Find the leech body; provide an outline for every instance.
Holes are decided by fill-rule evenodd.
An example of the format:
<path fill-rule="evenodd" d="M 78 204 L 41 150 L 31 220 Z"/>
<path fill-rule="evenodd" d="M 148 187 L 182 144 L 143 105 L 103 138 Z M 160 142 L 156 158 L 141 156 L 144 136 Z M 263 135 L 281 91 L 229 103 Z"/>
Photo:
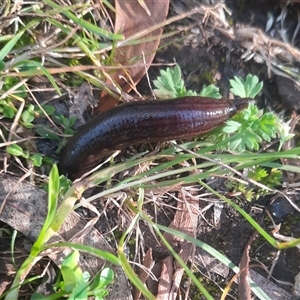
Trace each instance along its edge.
<path fill-rule="evenodd" d="M 221 125 L 237 113 L 247 107 L 250 99 L 240 99 L 232 101 L 228 100 L 219 100 L 195 96 L 196 97 L 186 97 L 167 100 L 157 100 L 139 101 L 122 104 L 97 116 L 77 131 L 74 135 L 68 142 L 62 153 L 59 165 L 60 172 L 68 175 L 71 180 L 79 177 L 97 165 L 100 160 L 113 152 L 134 144 L 150 141 L 166 141 L 174 139 L 189 138 L 203 134 Z"/>

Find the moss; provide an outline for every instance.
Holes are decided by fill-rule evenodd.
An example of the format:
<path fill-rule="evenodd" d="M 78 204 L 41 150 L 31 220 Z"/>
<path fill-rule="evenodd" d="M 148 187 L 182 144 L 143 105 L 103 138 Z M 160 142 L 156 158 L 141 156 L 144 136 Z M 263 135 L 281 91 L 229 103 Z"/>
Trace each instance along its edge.
<path fill-rule="evenodd" d="M 205 288 L 214 299 L 220 299 L 222 294 L 220 288 L 215 282 L 219 283 L 223 281 L 223 277 L 216 275 L 216 278 L 208 279 L 210 278 L 205 277 L 202 273 L 198 272 L 194 272 L 194 274 L 198 280 Z M 206 299 L 203 295 L 203 293 L 195 286 L 193 282 L 191 282 L 191 286 L 189 295 L 190 299 L 199 300 Z M 183 291 L 185 288 L 185 284 L 189 279 L 187 275 L 185 274 L 182 279 L 181 283 Z"/>
<path fill-rule="evenodd" d="M 69 73 L 60 73 L 59 75 L 61 79 L 65 81 L 67 86 L 69 86 L 78 87 L 82 85 L 85 81 L 84 79 L 77 76 L 73 74 Z"/>
<path fill-rule="evenodd" d="M 296 236 L 298 236 L 298 230 L 300 222 L 300 216 L 297 214 L 290 214 L 286 216 L 285 215 L 284 220 L 281 225 L 280 233 L 283 235 L 285 235 L 290 236 L 293 231 L 297 231 L 295 233 Z"/>
<path fill-rule="evenodd" d="M 212 72 L 207 70 L 207 71 L 202 72 L 200 76 L 201 82 L 207 82 L 209 84 L 213 84 L 214 82 L 214 78 Z"/>

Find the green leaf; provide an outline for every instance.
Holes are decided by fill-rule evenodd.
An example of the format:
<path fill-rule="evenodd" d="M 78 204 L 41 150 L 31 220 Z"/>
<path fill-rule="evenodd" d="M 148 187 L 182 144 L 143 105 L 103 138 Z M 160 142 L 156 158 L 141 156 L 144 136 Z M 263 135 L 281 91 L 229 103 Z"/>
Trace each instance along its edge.
<path fill-rule="evenodd" d="M 50 105 L 42 105 L 43 110 L 47 113 L 47 115 L 51 116 L 56 110 L 54 106 Z M 35 111 L 39 113 L 43 114 L 43 112 L 39 107 L 35 107 Z"/>
<path fill-rule="evenodd" d="M 10 76 L 6 76 L 4 81 L 3 90 L 6 91 L 10 90 L 12 88 L 20 83 L 20 82 L 19 78 Z M 26 88 L 24 84 L 23 84 L 20 86 L 12 92 L 13 95 L 17 95 L 18 97 L 25 98 L 27 97 L 27 93 Z"/>
<path fill-rule="evenodd" d="M 45 138 L 51 139 L 59 141 L 60 140 L 56 133 L 49 129 L 49 128 L 41 126 L 39 126 L 36 128 L 36 132 L 41 136 Z"/>
<path fill-rule="evenodd" d="M 204 97 L 208 97 L 218 99 L 222 98 L 222 96 L 219 92 L 219 88 L 214 85 L 210 85 L 208 86 L 204 85 L 200 93 L 200 96 Z"/>
<path fill-rule="evenodd" d="M 114 274 L 113 270 L 107 267 L 101 271 L 100 276 L 98 288 L 104 288 L 106 287 L 114 281 Z"/>
<path fill-rule="evenodd" d="M 230 134 L 237 131 L 242 125 L 240 123 L 233 120 L 230 120 L 226 122 L 226 124 L 223 128 L 223 132 Z"/>
<path fill-rule="evenodd" d="M 88 299 L 88 285 L 90 284 L 83 279 L 79 281 L 69 297 L 69 299 L 80 300 L 84 300 Z"/>
<path fill-rule="evenodd" d="M 243 153 L 245 149 L 245 147 L 243 147 L 242 140 L 241 138 L 237 138 L 233 140 L 230 144 L 230 149 L 233 150 L 237 150 L 235 149 L 239 148 L 240 153 Z"/>
<path fill-rule="evenodd" d="M 34 112 L 33 110 L 29 108 L 29 109 L 24 110 L 22 113 L 21 118 L 23 122 L 28 123 L 32 123 L 35 117 Z"/>
<path fill-rule="evenodd" d="M 248 148 L 250 150 L 258 150 L 259 148 L 259 143 L 263 140 L 255 133 L 248 129 L 243 136 L 241 143 L 242 149 Z"/>
<path fill-rule="evenodd" d="M 12 144 L 12 145 L 6 147 L 7 154 L 8 153 L 12 155 L 19 156 L 26 158 L 26 159 L 29 158 L 29 154 L 25 152 L 24 151 L 20 146 L 16 144 Z"/>
<path fill-rule="evenodd" d="M 260 110 L 253 104 L 250 104 L 247 109 L 244 110 L 235 116 L 233 119 L 226 122 L 226 126 L 223 127 L 223 133 L 227 135 L 230 134 L 232 135 L 229 145 L 229 150 L 237 150 L 242 152 L 247 149 L 252 151 L 253 150 L 257 151 L 259 148 L 259 144 L 263 141 L 269 142 L 278 135 L 279 131 L 279 125 L 278 117 L 272 113 L 264 113 Z"/>
<path fill-rule="evenodd" d="M 282 180 L 282 171 L 275 168 L 272 168 L 270 172 L 266 178 L 262 180 L 262 183 L 270 187 L 275 188 L 279 186 L 281 186 Z"/>
<path fill-rule="evenodd" d="M 284 143 L 288 141 L 289 140 L 294 137 L 294 134 L 290 133 L 291 128 L 290 127 L 288 123 L 282 122 L 277 122 L 277 129 L 280 141 L 278 149 L 278 151 L 280 151 Z"/>
<path fill-rule="evenodd" d="M 22 124 L 25 128 L 32 129 L 36 126 L 31 123 L 23 122 L 22 123 Z"/>
<path fill-rule="evenodd" d="M 13 107 L 9 106 L 4 106 L 2 107 L 3 113 L 3 115 L 7 118 L 8 118 L 12 119 L 15 115 L 15 109 L 14 111 Z"/>
<path fill-rule="evenodd" d="M 33 300 L 38 300 L 45 299 L 45 298 L 42 294 L 38 293 L 34 293 L 32 294 L 30 299 Z"/>
<path fill-rule="evenodd" d="M 59 180 L 60 178 L 60 195 L 64 195 L 69 189 L 72 183 L 71 180 L 70 180 L 66 177 L 64 175 L 60 175 Z"/>
<path fill-rule="evenodd" d="M 245 81 L 242 79 L 234 75 L 234 79 L 229 80 L 231 87 L 230 91 L 235 95 L 244 98 L 248 97 L 249 98 L 254 98 L 261 90 L 263 86 L 263 83 L 259 81 L 257 76 L 255 75 L 248 74 L 245 80 Z"/>
<path fill-rule="evenodd" d="M 67 292 L 71 292 L 75 287 L 77 283 L 77 276 L 79 276 L 78 280 L 79 279 L 83 277 L 80 267 L 78 266 L 79 256 L 79 252 L 76 250 L 74 250 L 64 259 L 61 267 L 61 271 L 64 283 L 64 290 Z"/>
<path fill-rule="evenodd" d="M 180 65 L 176 65 L 173 70 L 173 76 L 174 82 L 178 85 L 179 83 L 179 86 L 181 82 L 181 84 L 183 83 L 182 78 L 181 70 L 179 66 Z"/>
<path fill-rule="evenodd" d="M 44 246 L 45 241 L 47 241 L 47 234 L 49 233 L 50 229 L 52 230 L 51 226 L 56 220 L 56 214 L 58 202 L 59 192 L 60 189 L 59 184 L 59 180 L 58 169 L 56 165 L 54 164 L 50 172 L 49 177 L 48 190 L 47 188 L 48 196 L 48 208 L 46 218 L 38 238 L 35 243 L 34 248 L 39 249 Z"/>
<path fill-rule="evenodd" d="M 197 92 L 191 90 L 187 90 L 185 94 L 187 96 L 197 96 L 198 95 Z"/>
<path fill-rule="evenodd" d="M 107 267 L 103 269 L 100 274 L 96 276 L 92 283 L 90 285 L 90 290 L 89 294 L 93 295 L 97 298 L 95 299 L 101 299 L 105 296 L 108 295 L 108 291 L 105 289 L 108 285 L 112 283 L 114 279 L 114 274 L 113 270 Z"/>
<path fill-rule="evenodd" d="M 83 273 L 79 265 L 79 251 L 75 250 L 69 254 L 64 260 L 61 267 L 61 271 L 63 280 L 60 284 L 61 288 L 67 293 L 70 293 L 69 299 L 83 300 L 87 299 L 88 281 L 91 276 L 87 273 Z"/>
<path fill-rule="evenodd" d="M 160 72 L 160 76 L 156 77 L 158 78 L 152 82 L 156 88 L 155 90 L 154 88 L 154 93 L 160 98 L 175 98 L 183 96 L 186 96 L 186 90 L 185 88 L 183 79 L 181 77 L 181 71 L 179 66 L 177 65 L 172 69 L 168 67 L 166 70 L 161 70 Z"/>
<path fill-rule="evenodd" d="M 254 167 L 248 174 L 250 178 L 260 182 L 262 179 L 263 178 L 267 177 L 268 176 L 268 172 L 264 168 L 260 167 Z"/>
<path fill-rule="evenodd" d="M 229 80 L 230 84 L 232 88 L 229 90 L 235 95 L 244 98 L 246 97 L 246 95 L 244 87 L 244 82 L 239 77 L 235 76 L 234 75 L 234 79 Z"/>
<path fill-rule="evenodd" d="M 194 91 L 190 90 L 186 90 L 182 76 L 180 68 L 177 64 L 173 69 L 169 68 L 160 71 L 160 75 L 153 81 L 153 85 L 157 88 L 153 90 L 157 97 L 162 98 L 174 98 L 188 96 L 197 96 L 198 94 Z M 209 97 L 218 99 L 221 98 L 221 94 L 219 92 L 219 88 L 213 85 L 208 86 L 204 85 L 199 95 L 203 97 Z"/>
<path fill-rule="evenodd" d="M 53 165 L 49 175 L 48 194 L 48 213 L 46 219 L 45 224 L 48 223 L 49 225 L 53 222 L 57 208 L 59 191 L 60 190 L 59 185 L 59 176 L 58 169 L 56 165 Z"/>
<path fill-rule="evenodd" d="M 30 160 L 33 162 L 34 166 L 40 167 L 42 164 L 43 160 L 43 156 L 41 154 L 37 153 L 38 154 L 35 154 L 31 156 L 30 155 Z"/>
<path fill-rule="evenodd" d="M 60 285 L 61 289 L 67 293 L 70 293 L 75 289 L 76 285 L 76 276 L 74 273 L 72 268 L 67 265 L 61 267 L 61 272 L 64 280 L 60 283 Z"/>

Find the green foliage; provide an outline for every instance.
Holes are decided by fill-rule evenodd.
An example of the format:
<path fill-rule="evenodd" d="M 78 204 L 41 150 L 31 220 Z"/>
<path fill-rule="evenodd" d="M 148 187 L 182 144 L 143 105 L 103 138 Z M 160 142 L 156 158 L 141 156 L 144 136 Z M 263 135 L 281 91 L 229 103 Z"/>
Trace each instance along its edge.
<path fill-rule="evenodd" d="M 234 79 L 229 80 L 231 85 L 231 89 L 230 90 L 233 94 L 242 98 L 254 98 L 261 90 L 263 86 L 263 82 L 259 82 L 258 77 L 254 75 L 248 74 L 245 80 L 234 75 Z"/>
<path fill-rule="evenodd" d="M 63 197 L 69 189 L 72 183 L 72 181 L 63 175 L 60 175 L 59 180 L 60 178 L 60 188 L 59 195 L 60 195 L 62 199 Z"/>
<path fill-rule="evenodd" d="M 240 192 L 247 201 L 249 202 L 254 201 L 257 194 L 252 188 L 250 188 L 246 185 L 241 183 L 237 183 L 237 184 L 233 186 L 233 193 Z"/>
<path fill-rule="evenodd" d="M 45 113 L 52 116 L 55 112 L 55 107 L 48 105 L 42 105 L 41 108 L 30 103 L 23 111 L 21 115 L 20 124 L 26 128 L 31 129 L 35 128 L 36 126 L 34 123 L 36 118 L 45 117 Z M 40 167 L 43 162 L 52 165 L 53 163 L 52 159 L 48 157 L 43 157 L 43 155 L 39 153 L 32 153 L 32 150 L 26 149 L 27 144 L 23 142 L 22 146 L 17 144 L 13 144 L 6 147 L 7 153 L 15 156 L 25 158 L 28 163 L 32 163 L 36 167 Z M 52 138 L 59 141 L 63 142 L 61 138 L 58 137 L 57 133 L 54 132 L 46 126 L 38 126 L 35 131 L 43 137 L 48 138 Z M 10 107 L 11 109 L 7 112 L 11 112 L 10 117 L 15 117 L 16 109 L 11 107 L 7 105 L 6 107 Z M 69 120 L 64 123 L 69 124 L 73 123 Z M 67 131 L 71 130 L 68 127 Z M 12 101 L 9 102 L 12 103 Z"/>
<path fill-rule="evenodd" d="M 76 119 L 76 117 L 73 117 L 67 118 L 61 114 L 56 113 L 54 114 L 53 114 L 52 118 L 57 124 L 61 125 L 64 129 L 64 134 L 68 134 L 71 135 L 75 132 L 74 131 L 72 128 L 72 127 L 75 123 Z"/>
<path fill-rule="evenodd" d="M 290 127 L 288 123 L 282 121 L 278 123 L 278 127 L 279 145 L 278 150 L 279 152 L 282 148 L 283 144 L 295 136 L 295 134 L 290 133 L 291 128 Z"/>
<path fill-rule="evenodd" d="M 2 99 L 4 100 L 0 100 L 0 114 L 3 114 L 4 117 L 11 119 L 15 116 L 16 111 L 17 111 L 12 102 L 7 100 L 8 99 Z"/>
<path fill-rule="evenodd" d="M 3 86 L 2 91 L 6 92 L 12 89 L 16 86 L 18 86 L 15 90 L 14 88 L 13 95 L 19 96 L 17 97 L 21 98 L 25 98 L 27 97 L 27 93 L 26 88 L 21 82 L 19 78 L 10 76 L 6 76 L 3 82 Z"/>
<path fill-rule="evenodd" d="M 219 90 L 215 85 L 203 86 L 202 90 L 199 95 L 194 91 L 190 90 L 186 90 L 184 82 L 182 76 L 180 67 L 177 65 L 173 68 L 169 68 L 160 71 L 160 75 L 153 82 L 155 87 L 154 92 L 158 98 L 172 98 L 188 96 L 194 96 L 198 95 L 204 97 L 209 97 L 218 99 L 221 98 L 221 93 L 220 95 Z M 236 76 L 230 82 L 231 87 L 230 91 L 235 95 L 244 98 L 253 98 L 261 91 L 263 84 L 262 82 L 259 82 L 258 77 L 254 75 L 248 74 L 245 80 L 242 79 Z"/>
<path fill-rule="evenodd" d="M 21 99 L 26 97 L 27 96 L 27 92 L 25 87 L 24 84 L 21 84 L 19 78 L 10 76 L 6 76 L 4 80 L 3 79 L 2 88 L 0 91 L 0 95 L 2 94 L 7 95 L 7 96 L 0 100 L 0 114 L 3 114 L 3 116 L 10 119 L 14 118 L 14 117 L 18 110 L 14 102 L 15 99 Z M 7 92 L 11 90 L 13 90 L 11 92 Z"/>
<path fill-rule="evenodd" d="M 77 18 L 70 10 L 68 7 L 62 10 L 61 9 L 61 6 L 52 1 L 48 0 L 44 0 L 44 4 L 45 3 L 53 8 L 57 10 L 57 9 L 61 11 L 68 19 L 72 20 L 75 24 L 79 25 L 84 29 L 86 29 L 88 33 L 89 32 L 107 39 L 115 40 L 115 41 L 124 39 L 124 35 L 111 33 L 94 24 L 87 22 L 81 18 Z"/>
<path fill-rule="evenodd" d="M 156 88 L 155 90 L 154 88 L 154 93 L 160 98 L 174 98 L 184 96 L 186 93 L 186 91 L 183 79 L 181 77 L 181 71 L 179 66 L 176 66 L 172 69 L 168 67 L 166 70 L 160 70 L 160 76 L 158 76 L 156 80 L 153 81 L 153 83 Z"/>
<path fill-rule="evenodd" d="M 50 116 L 55 112 L 55 108 L 53 106 L 47 105 L 42 105 L 41 108 L 35 105 L 31 104 L 29 104 L 26 109 L 22 112 L 21 118 L 22 122 L 22 125 L 27 128 L 33 128 L 36 126 L 32 123 L 34 122 L 36 118 L 45 117 L 45 113 L 49 116 Z"/>
<path fill-rule="evenodd" d="M 260 182 L 269 175 L 266 169 L 259 167 L 253 167 L 248 173 L 249 178 L 250 178 L 258 182 Z"/>
<path fill-rule="evenodd" d="M 38 293 L 32 294 L 31 300 L 40 299 L 51 299 L 64 298 L 66 297 L 70 300 L 84 300 L 89 298 L 87 297 L 95 297 L 92 299 L 100 300 L 104 299 L 104 297 L 108 295 L 107 286 L 111 284 L 114 280 L 114 274 L 113 270 L 107 267 L 105 268 L 90 282 L 90 274 L 81 270 L 79 263 L 79 251 L 75 250 L 64 259 L 61 268 L 61 278 L 54 287 L 54 294 L 49 296 L 45 297 Z"/>
<path fill-rule="evenodd" d="M 73 134 L 73 129 L 71 128 L 75 122 L 76 118 L 75 117 L 67 118 L 60 114 L 56 112 L 54 107 L 50 105 L 42 105 L 41 107 L 32 104 L 26 105 L 21 115 L 20 124 L 26 128 L 31 129 L 36 129 L 36 133 L 40 135 L 41 137 L 55 140 L 59 142 L 59 148 L 63 147 L 65 140 L 56 134 L 58 133 L 54 131 L 47 125 L 36 125 L 35 123 L 37 118 L 46 117 L 45 113 L 46 114 L 53 117 L 52 118 L 57 124 L 61 125 L 64 130 L 64 134 L 68 135 Z M 49 157 L 45 157 L 41 154 L 37 153 L 32 153 L 32 149 L 27 149 L 27 144 L 22 142 L 22 145 L 14 144 L 6 147 L 6 151 L 10 154 L 18 157 L 22 157 L 26 159 L 28 163 L 31 162 L 34 166 L 39 167 L 43 164 L 41 163 L 53 164 L 53 160 Z M 13 105 L 13 102 L 10 100 L 2 100 L 0 103 L 0 113 L 3 113 L 4 116 L 12 118 L 15 117 L 17 110 Z"/>
<path fill-rule="evenodd" d="M 270 188 L 276 188 L 281 185 L 282 177 L 282 171 L 275 168 L 273 168 L 268 171 L 264 168 L 260 167 L 253 167 L 249 172 L 248 174 L 249 178 L 261 183 L 266 186 Z"/>
<path fill-rule="evenodd" d="M 63 131 L 64 135 L 73 135 L 74 131 L 72 128 L 76 120 L 76 117 L 67 118 L 61 114 L 54 112 L 52 115 L 52 120 L 63 128 Z M 47 126 L 42 126 L 40 125 L 36 127 L 36 133 L 45 138 L 55 140 L 59 142 L 58 153 L 62 147 L 63 147 L 65 143 L 65 139 L 58 136 L 56 132 L 51 128 Z"/>
<path fill-rule="evenodd" d="M 164 99 L 165 98 L 174 98 L 188 96 L 195 96 L 200 95 L 198 96 L 217 98 L 222 98 L 217 87 L 213 85 L 206 86 L 204 85 L 202 90 L 200 94 L 198 94 L 194 91 L 190 90 L 186 90 L 184 82 L 182 78 L 180 66 L 176 65 L 173 69 L 168 67 L 166 70 L 161 70 L 160 75 L 153 81 L 153 85 L 157 88 L 153 90 L 157 97 Z"/>
<path fill-rule="evenodd" d="M 283 125 L 272 113 L 263 114 L 255 105 L 251 104 L 248 108 L 239 114 L 232 120 L 228 121 L 222 132 L 217 133 L 213 138 L 209 136 L 205 142 L 213 140 L 218 142 L 226 140 L 229 136 L 229 144 L 225 149 L 242 153 L 246 151 L 257 151 L 264 142 L 270 142 L 272 138 L 279 137 L 280 141 L 279 150 L 285 141 L 292 137 L 287 125 Z M 73 208 L 80 192 L 73 190 L 70 186 L 70 181 L 63 176 L 59 176 L 55 165 L 50 174 L 48 193 L 48 214 L 40 235 L 32 248 L 30 255 L 17 273 L 11 293 L 17 295 L 8 298 L 18 299 L 17 290 L 28 269 L 32 267 L 36 259 L 45 248 L 46 243 L 53 234 L 58 231 L 68 214 Z M 82 18 L 79 12 L 73 13 L 71 7 L 62 8 L 51 0 L 44 0 L 49 12 L 48 23 L 61 30 L 61 37 L 70 35 L 72 29 L 69 24 L 73 23 L 83 27 L 83 32 L 78 29 L 72 34 L 69 44 L 81 49 L 88 59 L 99 62 L 99 57 L 93 53 L 102 47 L 98 40 L 88 33 L 116 41 L 122 39 L 122 36 L 108 32 Z M 63 262 L 61 270 L 61 278 L 56 286 L 56 294 L 48 297 L 50 299 L 67 297 L 71 299 L 87 299 L 90 295 L 102 300 L 107 294 L 106 288 L 114 279 L 114 272 L 107 267 L 90 283 L 90 275 L 82 271 L 78 262 L 79 252 L 74 250 Z M 195 166 L 202 172 L 194 173 L 195 167 L 185 170 L 188 175 L 188 179 L 181 175 L 174 179 L 173 171 L 184 172 L 184 167 L 182 163 L 182 170 L 178 170 L 178 163 L 167 161 L 171 165 L 166 166 L 158 165 L 159 172 L 154 172 L 155 167 L 147 173 L 140 174 L 141 178 L 135 183 L 133 177 L 126 182 L 120 185 L 120 190 L 128 184 L 128 188 L 150 184 L 156 184 L 157 179 L 161 179 L 158 184 L 166 184 L 166 178 L 171 178 L 179 184 L 189 180 L 193 183 L 202 178 L 206 178 L 212 174 L 225 174 L 216 168 L 216 164 L 209 165 L 209 159 L 202 165 Z M 156 96 L 163 98 L 170 98 L 199 95 L 204 97 L 221 98 L 218 88 L 213 85 L 204 86 L 200 94 L 186 89 L 179 66 L 160 71 L 160 75 L 154 82 Z M 0 102 L 0 114 L 8 118 L 14 118 L 18 110 L 14 103 L 14 99 L 27 97 L 26 86 L 16 77 L 6 75 L 3 91 L 13 90 L 10 95 Z M 257 77 L 249 74 L 245 80 L 237 77 L 230 81 L 231 85 L 231 91 L 235 96 L 254 98 L 261 90 L 262 84 Z M 270 187 L 275 187 L 280 183 L 282 172 L 276 168 L 248 167 L 248 177 Z M 19 71 L 24 73 L 19 76 L 35 76 L 41 69 L 43 75 L 47 76 L 52 85 L 59 91 L 54 79 L 47 71 L 42 63 L 33 60 L 29 57 L 11 65 Z M 32 27 L 36 28 L 41 20 L 37 18 L 13 37 L 6 39 L 7 43 L 0 49 L 0 70 L 4 70 L 6 66 L 5 60 L 10 52 L 20 40 L 28 28 Z M 43 158 L 38 154 L 33 154 L 16 144 L 7 147 L 8 153 L 30 160 L 35 166 L 40 166 Z M 32 105 L 25 107 L 19 123 L 26 128 L 35 128 L 34 121 L 43 112 Z M 63 126 L 65 134 L 73 134 L 72 126 L 75 121 L 74 117 L 69 119 L 47 108 L 43 107 L 56 123 Z M 236 191 L 242 192 L 248 201 L 252 200 L 258 191 L 240 183 L 230 186 Z M 41 125 L 35 129 L 41 136 L 59 141 L 61 146 L 64 141 L 50 128 Z M 106 171 L 107 180 L 104 174 L 101 178 L 102 182 L 110 179 L 114 174 L 118 173 L 117 168 L 124 170 L 131 167 L 136 163 L 129 160 L 128 165 L 114 165 L 116 172 Z M 123 254 L 121 262 L 123 269 L 127 270 L 128 277 L 134 282 L 137 278 L 130 266 L 127 256 Z M 241 160 L 236 159 L 244 169 L 247 164 L 256 164 L 255 160 L 251 161 L 250 155 L 245 157 L 241 156 Z M 73 21 L 65 24 L 50 15 L 62 14 Z M 212 158 L 226 164 L 236 164 L 231 158 L 227 160 L 219 155 Z M 174 158 L 182 162 L 186 160 L 187 154 L 180 153 Z M 69 197 L 59 206 L 58 199 L 68 191 Z M 81 80 L 92 80 L 89 74 L 77 73 Z M 69 65 L 79 65 L 83 60 L 71 61 Z M 42 295 L 34 294 L 31 299 L 41 299 Z M 18 57 L 10 56 L 17 60 L 19 56 L 27 57 L 20 51 Z M 171 170 L 169 175 L 163 174 L 164 170 Z M 200 246 L 201 241 L 194 240 L 193 243 Z M 160 227 L 156 224 L 152 224 L 154 230 Z M 97 84 L 99 80 L 94 78 L 93 84 Z M 188 240 L 188 235 L 181 238 Z M 41 10 L 35 14 L 45 13 Z M 93 181 L 87 181 L 92 186 Z M 84 188 L 79 183 L 77 187 Z M 250 223 L 255 224 L 249 217 Z M 186 272 L 190 271 L 186 265 Z M 134 229 L 133 225 L 128 232 Z M 170 152 L 165 155 L 170 157 Z M 13 88 L 20 84 L 18 88 Z M 273 245 L 277 245 L 274 240 Z M 258 229 L 257 225 L 253 226 Z"/>
<path fill-rule="evenodd" d="M 102 270 L 98 276 L 97 275 L 91 284 L 90 283 L 89 289 L 89 293 L 88 291 L 89 296 L 95 296 L 95 299 L 102 300 L 103 298 L 104 297 L 108 295 L 107 286 L 111 284 L 114 280 L 114 274 L 113 270 L 107 267 Z"/>
<path fill-rule="evenodd" d="M 258 109 L 254 104 L 249 104 L 248 108 L 244 110 L 237 115 L 231 120 L 227 121 L 223 129 L 223 133 L 233 135 L 228 146 L 228 149 L 237 151 L 241 153 L 247 150 L 253 151 L 258 151 L 262 142 L 269 142 L 278 135 L 282 141 L 286 141 L 293 136 L 287 130 L 283 130 L 280 119 L 272 112 L 263 113 L 263 111 Z M 220 135 L 218 138 L 222 140 L 225 138 Z"/>
<path fill-rule="evenodd" d="M 69 299 L 87 299 L 87 293 L 88 281 L 89 277 L 84 275 L 79 265 L 79 251 L 75 250 L 65 258 L 62 264 L 61 268 L 61 272 L 63 281 L 59 282 L 59 290 L 62 290 L 67 295 L 69 295 Z"/>
<path fill-rule="evenodd" d="M 203 97 L 207 97 L 219 99 L 221 98 L 221 94 L 219 92 L 219 88 L 214 85 L 208 85 L 210 86 L 203 85 L 202 89 L 199 95 Z"/>
<path fill-rule="evenodd" d="M 247 178 L 266 186 L 271 189 L 276 188 L 281 185 L 282 177 L 282 171 L 275 168 L 270 169 L 266 169 L 262 167 L 258 166 L 254 166 L 246 169 L 247 174 Z M 227 183 L 227 188 L 231 190 L 233 194 L 234 193 L 241 193 L 246 200 L 250 202 L 257 199 L 259 196 L 270 193 L 266 189 L 255 187 L 249 187 L 249 185 L 233 180 L 229 180 Z"/>
<path fill-rule="evenodd" d="M 10 154 L 18 157 L 22 157 L 26 159 L 26 160 L 30 160 L 33 164 L 35 166 L 40 167 L 42 163 L 43 158 L 41 154 L 36 153 L 36 154 L 31 155 L 28 150 L 23 150 L 23 148 L 16 144 L 12 144 L 12 145 L 6 147 L 6 151 Z"/>
<path fill-rule="evenodd" d="M 36 23 L 38 22 L 36 21 L 32 21 L 25 27 L 21 30 L 15 35 L 10 39 L 8 41 L 2 48 L 0 52 L 0 61 L 3 61 L 4 59 L 8 54 L 15 46 L 22 36 L 26 31 L 28 29 Z"/>
<path fill-rule="evenodd" d="M 90 276 L 87 272 L 82 272 L 78 262 L 79 254 L 77 250 L 88 251 L 103 259 L 105 258 L 113 263 L 118 264 L 119 262 L 116 256 L 107 252 L 80 244 L 75 244 L 61 243 L 66 247 L 72 247 L 75 249 L 63 262 L 61 270 L 62 280 L 59 280 L 56 286 L 56 293 L 45 298 L 39 294 L 34 294 L 31 299 L 57 299 L 66 296 L 70 299 L 86 299 L 90 296 L 94 296 L 97 299 L 103 299 L 107 294 L 106 287 L 114 281 L 114 274 L 112 270 L 108 268 L 103 269 L 101 273 L 90 282 Z M 52 236 L 58 231 L 65 220 L 67 215 L 71 212 L 78 197 L 73 196 L 75 192 L 75 188 L 69 190 L 69 196 L 65 196 L 65 199 L 59 204 L 60 180 L 56 165 L 54 165 L 49 175 L 48 196 L 48 207 L 46 219 L 38 237 L 31 249 L 30 253 L 17 272 L 13 282 L 12 287 L 8 292 L 5 299 L 18 299 L 18 292 L 20 285 L 23 281 L 25 273 L 27 275 L 34 264 L 43 251 L 47 249 L 47 243 Z"/>

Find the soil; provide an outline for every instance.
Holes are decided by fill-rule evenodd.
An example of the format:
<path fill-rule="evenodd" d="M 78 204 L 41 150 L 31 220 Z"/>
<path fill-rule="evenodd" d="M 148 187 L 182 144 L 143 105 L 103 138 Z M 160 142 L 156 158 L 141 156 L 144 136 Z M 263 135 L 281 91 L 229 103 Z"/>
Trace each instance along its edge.
<path fill-rule="evenodd" d="M 181 68 L 188 89 L 194 90 L 199 92 L 204 84 L 208 85 L 213 83 L 220 87 L 221 94 L 225 97 L 230 97 L 228 81 L 236 75 L 244 78 L 249 73 L 256 74 L 264 83 L 264 88 L 259 105 L 264 108 L 270 108 L 276 111 L 288 119 L 292 111 L 300 109 L 299 92 L 299 87 L 293 80 L 274 74 L 269 74 L 267 65 L 263 63 L 257 63 L 252 59 L 246 62 L 241 59 L 241 48 L 237 42 L 229 40 L 224 34 L 211 30 L 207 32 L 203 31 L 203 27 L 197 20 L 197 15 L 192 18 L 186 19 L 173 26 L 192 26 L 189 30 L 181 33 L 180 40 L 158 52 L 154 62 L 159 63 L 168 63 L 177 62 Z M 213 247 L 227 256 L 234 264 L 239 265 L 246 244 L 255 231 L 243 217 L 230 207 L 224 204 L 219 221 L 215 221 L 215 205 L 208 209 L 199 220 L 199 225 L 197 229 L 197 238 Z M 257 237 L 251 248 L 251 264 L 263 263 L 268 271 L 273 267 L 271 281 L 292 294 L 293 290 L 294 278 L 300 271 L 300 254 L 297 248 L 278 251 L 270 246 L 262 237 Z M 254 203 L 240 202 L 241 207 L 251 214 L 267 232 L 270 232 L 271 218 L 278 224 L 282 224 L 280 232 L 283 236 L 300 237 L 300 213 L 288 205 L 285 199 L 272 202 L 273 195 Z M 225 2 L 232 12 L 230 19 L 237 27 L 259 27 L 264 33 L 271 12 L 275 20 L 279 17 L 286 3 L 285 1 L 243 0 L 226 0 Z M 224 274 L 212 273 L 201 263 L 197 263 L 199 274 L 204 274 L 211 279 L 210 284 L 206 284 L 215 299 L 220 299 L 220 290 L 216 288 L 216 283 L 224 288 L 234 274 L 227 270 Z M 300 10 L 300 4 L 295 2 L 287 6 L 286 33 L 288 41 L 291 41 L 298 24 L 298 14 Z M 107 208 L 106 215 L 112 215 L 108 219 L 103 215 L 95 226 L 101 233 L 105 233 L 109 229 L 120 223 L 117 208 Z M 172 0 L 171 4 L 170 15 L 174 15 L 181 11 L 185 11 L 208 1 L 192 0 L 186 1 Z M 158 222 L 167 226 L 170 224 L 174 211 L 165 212 L 159 211 L 157 217 Z M 280 21 L 274 23 L 266 34 L 279 38 L 281 33 Z M 150 238 L 151 234 L 147 228 L 142 226 L 142 230 L 147 233 L 149 237 L 146 241 L 146 248 L 156 248 L 156 240 Z M 140 83 L 138 88 L 142 95 L 150 93 L 148 82 L 145 78 Z M 149 71 L 150 81 L 157 76 L 161 67 L 152 67 Z M 189 295 L 189 299 L 204 299 L 192 289 Z M 162 251 L 154 252 L 154 259 L 159 260 L 167 254 Z M 300 48 L 300 32 L 294 40 L 294 47 Z M 261 268 L 256 267 L 255 270 L 267 278 L 269 274 Z M 1 237 L 1 249 L 2 253 L 10 249 L 8 243 L 6 248 Z M 207 202 L 201 199 L 199 203 L 200 208 L 206 208 Z M 197 250 L 195 256 L 201 261 L 202 250 Z M 297 194 L 294 198 L 295 203 L 299 205 L 299 198 Z M 232 293 L 232 297 L 237 297 L 236 286 Z M 148 212 L 153 214 L 153 208 L 149 207 Z M 4 280 L 11 280 L 2 274 Z M 171 40 L 165 40 L 161 43 L 167 43 Z M 291 299 L 298 299 L 296 294 Z M 9 263 L 1 261 L 1 265 Z M 260 212 L 256 213 L 259 206 Z M 101 212 L 102 207 L 98 206 Z"/>

